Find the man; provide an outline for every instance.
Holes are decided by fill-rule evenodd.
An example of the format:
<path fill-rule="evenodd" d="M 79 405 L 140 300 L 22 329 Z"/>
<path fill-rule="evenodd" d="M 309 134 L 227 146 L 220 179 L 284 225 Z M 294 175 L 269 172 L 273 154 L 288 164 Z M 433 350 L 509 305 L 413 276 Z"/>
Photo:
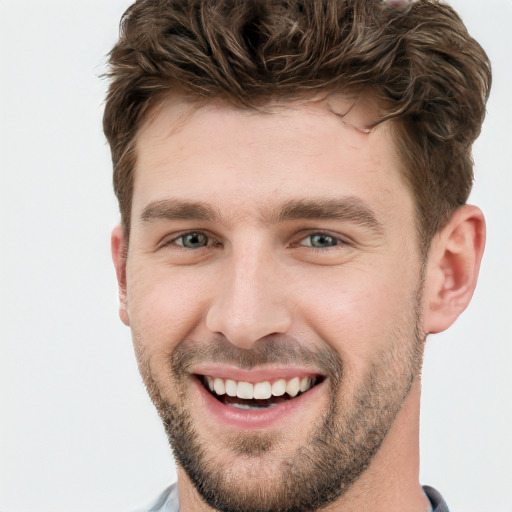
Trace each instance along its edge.
<path fill-rule="evenodd" d="M 112 249 L 119 285 L 121 320 L 131 328 L 141 375 L 162 419 L 177 462 L 178 484 L 167 489 L 151 510 L 174 511 L 410 511 L 448 510 L 437 491 L 419 484 L 418 434 L 421 366 L 426 335 L 446 330 L 468 305 L 475 287 L 486 234 L 482 211 L 466 203 L 472 180 L 471 146 L 480 131 L 491 81 L 488 58 L 450 7 L 435 0 L 381 3 L 373 0 L 304 1 L 144 0 L 135 3 L 123 17 L 121 36 L 110 57 L 111 78 L 104 118 L 105 132 L 112 148 L 115 187 L 123 221 L 112 233 Z"/>

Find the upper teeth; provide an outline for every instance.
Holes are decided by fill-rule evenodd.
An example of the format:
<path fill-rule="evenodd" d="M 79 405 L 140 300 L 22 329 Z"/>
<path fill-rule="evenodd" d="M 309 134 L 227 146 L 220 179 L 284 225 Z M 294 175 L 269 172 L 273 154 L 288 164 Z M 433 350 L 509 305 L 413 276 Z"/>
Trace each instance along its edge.
<path fill-rule="evenodd" d="M 222 395 L 226 394 L 231 397 L 237 397 L 243 399 L 268 399 L 272 396 L 281 396 L 286 393 L 291 397 L 295 397 L 300 392 L 305 392 L 313 386 L 315 379 L 308 377 L 303 378 L 295 377 L 288 380 L 280 379 L 272 383 L 268 381 L 253 383 L 242 381 L 236 381 L 231 379 L 215 378 L 206 375 L 206 381 L 210 390 L 213 391 L 218 395 Z"/>

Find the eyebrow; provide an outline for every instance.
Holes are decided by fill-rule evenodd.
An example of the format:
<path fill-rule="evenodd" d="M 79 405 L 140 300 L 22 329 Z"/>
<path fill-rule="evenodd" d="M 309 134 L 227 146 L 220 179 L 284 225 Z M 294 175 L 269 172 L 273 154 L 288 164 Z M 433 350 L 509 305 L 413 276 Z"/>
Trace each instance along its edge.
<path fill-rule="evenodd" d="M 360 199 L 352 196 L 336 199 L 299 199 L 287 201 L 277 212 L 273 219 L 268 219 L 272 222 L 282 222 L 290 220 L 308 219 L 335 220 L 351 222 L 369 229 L 379 234 L 383 234 L 383 226 L 370 206 Z"/>
<path fill-rule="evenodd" d="M 272 224 L 295 220 L 307 219 L 316 220 L 334 220 L 351 222 L 367 228 L 379 234 L 383 233 L 383 226 L 370 206 L 357 197 L 349 196 L 335 199 L 318 198 L 308 199 L 297 198 L 289 200 L 281 204 L 276 205 L 263 215 L 263 220 Z M 221 222 L 221 214 L 206 202 L 185 201 L 171 198 L 150 203 L 143 210 L 140 217 L 142 221 L 149 222 L 157 220 L 186 220 L 212 222 Z"/>
<path fill-rule="evenodd" d="M 175 199 L 167 199 L 153 202 L 146 206 L 142 212 L 140 217 L 143 221 L 166 220 L 185 220 L 214 221 L 219 220 L 220 216 L 212 207 L 205 203 L 199 202 L 195 202 L 183 201 Z"/>

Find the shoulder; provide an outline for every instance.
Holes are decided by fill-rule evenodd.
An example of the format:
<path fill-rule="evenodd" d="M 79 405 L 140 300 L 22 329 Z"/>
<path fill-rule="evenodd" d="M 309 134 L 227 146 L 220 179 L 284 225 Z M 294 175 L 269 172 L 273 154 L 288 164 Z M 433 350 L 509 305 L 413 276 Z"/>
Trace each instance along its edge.
<path fill-rule="evenodd" d="M 179 512 L 179 502 L 177 488 L 177 484 L 173 484 L 165 489 L 152 504 L 148 507 L 142 508 L 133 512 Z"/>
<path fill-rule="evenodd" d="M 423 486 L 423 489 L 432 504 L 433 512 L 449 512 L 448 506 L 446 504 L 440 493 L 435 489 L 429 486 Z"/>

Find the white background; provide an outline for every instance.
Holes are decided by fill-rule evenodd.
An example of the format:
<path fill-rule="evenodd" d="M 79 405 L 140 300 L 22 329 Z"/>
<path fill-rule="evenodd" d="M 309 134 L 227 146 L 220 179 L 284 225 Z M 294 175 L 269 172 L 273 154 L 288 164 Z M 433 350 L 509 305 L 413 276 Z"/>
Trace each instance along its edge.
<path fill-rule="evenodd" d="M 119 217 L 111 188 L 110 156 L 101 129 L 102 104 L 106 85 L 98 76 L 105 71 L 105 55 L 116 40 L 119 19 L 129 0 L 0 0 L 1 241 L 0 464 L 0 511 L 5 512 L 73 512 L 128 511 L 153 499 L 175 476 L 171 454 L 158 419 L 139 379 L 128 330 L 118 321 L 116 287 L 109 251 L 109 234 Z M 488 243 L 479 285 L 471 306 L 452 329 L 429 340 L 425 364 L 422 425 L 422 482 L 438 487 L 454 512 L 512 512 L 512 327 L 512 214 L 509 203 L 512 192 L 512 47 L 511 42 L 512 0 L 453 0 L 453 4 L 489 54 L 494 66 L 494 85 L 483 133 L 474 150 L 477 177 L 472 200 L 484 209 L 488 223 Z"/>

